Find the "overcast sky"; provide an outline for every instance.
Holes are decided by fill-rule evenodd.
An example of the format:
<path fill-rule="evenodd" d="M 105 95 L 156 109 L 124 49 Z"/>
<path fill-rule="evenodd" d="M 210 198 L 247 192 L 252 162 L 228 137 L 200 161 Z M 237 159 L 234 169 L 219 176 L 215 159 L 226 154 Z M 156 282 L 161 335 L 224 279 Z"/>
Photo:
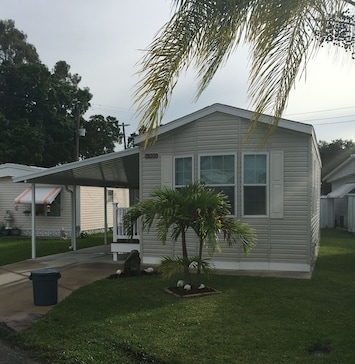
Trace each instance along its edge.
<path fill-rule="evenodd" d="M 82 76 L 81 87 L 89 87 L 93 95 L 92 106 L 87 115 L 97 114 L 111 115 L 130 125 L 127 129 L 127 134 L 134 132 L 137 126 L 137 120 L 132 96 L 137 80 L 138 62 L 142 55 L 142 50 L 148 46 L 157 32 L 170 17 L 172 1 L 167 0 L 0 0 L 1 19 L 14 19 L 16 28 L 27 34 L 29 43 L 35 46 L 42 62 L 51 70 L 57 61 L 64 60 L 71 66 L 71 72 Z M 323 49 L 309 65 L 306 78 L 300 79 L 290 97 L 284 117 L 293 120 L 314 124 L 318 140 L 330 141 L 341 138 L 355 140 L 355 61 L 348 56 L 347 62 L 342 56 L 336 61 Z M 204 94 L 195 102 L 196 85 L 194 75 L 189 72 L 181 79 L 175 91 L 163 122 L 168 122 L 217 102 L 246 109 L 253 109 L 247 97 L 248 66 L 246 49 L 240 49 L 218 73 Z"/>

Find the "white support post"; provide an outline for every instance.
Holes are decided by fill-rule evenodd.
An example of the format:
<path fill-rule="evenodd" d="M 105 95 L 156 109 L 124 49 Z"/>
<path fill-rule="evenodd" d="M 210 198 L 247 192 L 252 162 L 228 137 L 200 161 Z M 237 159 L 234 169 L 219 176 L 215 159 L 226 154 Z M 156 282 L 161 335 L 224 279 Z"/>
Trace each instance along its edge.
<path fill-rule="evenodd" d="M 118 203 L 114 203 L 112 204 L 113 210 L 113 242 L 117 242 L 117 219 Z"/>
<path fill-rule="evenodd" d="M 76 216 L 77 210 L 77 195 L 76 190 L 77 186 L 75 185 L 73 186 L 72 201 L 72 230 L 71 235 L 72 247 L 73 251 L 76 251 L 77 246 L 76 241 L 76 224 L 77 220 Z"/>
<path fill-rule="evenodd" d="M 36 212 L 35 197 L 36 199 L 35 192 L 35 183 L 32 183 L 32 192 L 31 211 L 31 216 L 32 240 L 31 238 L 32 244 L 32 259 L 35 259 L 36 257 Z"/>
<path fill-rule="evenodd" d="M 105 185 L 104 190 L 104 244 L 107 245 L 107 230 L 108 226 L 107 219 L 107 188 Z"/>

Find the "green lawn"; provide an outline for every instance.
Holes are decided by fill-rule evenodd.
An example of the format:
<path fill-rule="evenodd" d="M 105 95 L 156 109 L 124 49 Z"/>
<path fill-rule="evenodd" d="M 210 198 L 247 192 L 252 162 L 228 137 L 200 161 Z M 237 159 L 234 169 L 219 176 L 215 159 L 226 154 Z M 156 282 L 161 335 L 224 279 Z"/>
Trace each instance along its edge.
<path fill-rule="evenodd" d="M 311 280 L 214 275 L 204 283 L 221 290 L 221 294 L 190 299 L 173 297 L 162 289 L 170 284 L 157 276 L 146 276 L 116 279 L 105 279 L 79 289 L 48 313 L 42 320 L 26 331 L 15 335 L 15 339 L 29 348 L 34 348 L 42 358 L 50 363 L 158 363 L 184 364 L 189 363 L 251 363 L 256 364 L 303 363 L 355 363 L 355 237 L 345 232 L 333 231 L 322 231 L 322 244 L 315 271 Z M 309 355 L 309 349 L 329 349 L 329 354 Z"/>
<path fill-rule="evenodd" d="M 32 247 L 31 238 L 19 237 L 0 237 L 0 266 L 32 258 Z M 36 245 L 36 256 L 39 257 L 68 251 L 71 244 L 71 240 L 37 238 Z M 104 236 L 102 232 L 101 234 L 93 234 L 86 237 L 77 239 L 77 249 L 85 248 L 104 244 Z M 112 232 L 108 232 L 108 241 L 112 241 Z"/>

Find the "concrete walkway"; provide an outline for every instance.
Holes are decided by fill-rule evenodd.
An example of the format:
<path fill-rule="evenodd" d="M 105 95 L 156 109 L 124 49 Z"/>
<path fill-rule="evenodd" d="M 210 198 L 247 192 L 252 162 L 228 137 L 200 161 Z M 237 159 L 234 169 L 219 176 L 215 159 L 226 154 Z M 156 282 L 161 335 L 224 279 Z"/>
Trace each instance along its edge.
<path fill-rule="evenodd" d="M 31 259 L 0 267 L 0 321 L 15 331 L 19 332 L 29 327 L 55 306 L 38 306 L 34 305 L 33 289 L 33 284 L 29 277 L 32 271 L 39 269 L 50 268 L 60 271 L 61 277 L 58 281 L 58 303 L 62 301 L 78 288 L 107 277 L 115 273 L 117 269 L 122 269 L 123 265 L 123 261 L 114 262 L 110 250 L 110 244 L 96 247 L 84 249 L 33 259 Z"/>

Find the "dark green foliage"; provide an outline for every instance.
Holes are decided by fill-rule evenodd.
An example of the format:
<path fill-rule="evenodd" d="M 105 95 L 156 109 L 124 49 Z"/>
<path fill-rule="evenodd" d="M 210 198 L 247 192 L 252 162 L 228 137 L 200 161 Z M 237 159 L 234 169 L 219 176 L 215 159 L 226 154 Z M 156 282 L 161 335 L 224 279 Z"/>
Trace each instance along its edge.
<path fill-rule="evenodd" d="M 88 158 L 104 154 L 110 153 L 114 151 L 116 143 L 121 143 L 122 141 L 123 135 L 120 129 L 119 122 L 116 118 L 109 116 L 105 118 L 104 116 L 100 115 L 91 115 L 89 120 L 83 122 L 83 126 L 86 130 L 87 135 L 81 139 L 81 147 L 80 149 L 82 158 Z"/>
<path fill-rule="evenodd" d="M 51 167 L 61 163 L 65 163 L 113 151 L 116 143 L 120 143 L 122 138 L 116 118 L 96 115 L 86 121 L 83 116 L 89 108 L 92 95 L 87 87 L 79 87 L 81 77 L 77 74 L 70 74 L 70 66 L 64 61 L 58 61 L 51 72 L 39 60 L 34 47 L 26 42 L 26 36 L 14 27 L 14 21 L 0 21 L 0 163 L 13 163 Z M 87 137 L 81 140 L 76 130 L 83 126 L 87 128 Z"/>
<path fill-rule="evenodd" d="M 39 58 L 35 47 L 27 42 L 27 35 L 15 28 L 15 22 L 12 20 L 4 20 L 0 22 L 0 63 L 7 62 L 15 64 L 32 63 L 39 62 Z"/>

